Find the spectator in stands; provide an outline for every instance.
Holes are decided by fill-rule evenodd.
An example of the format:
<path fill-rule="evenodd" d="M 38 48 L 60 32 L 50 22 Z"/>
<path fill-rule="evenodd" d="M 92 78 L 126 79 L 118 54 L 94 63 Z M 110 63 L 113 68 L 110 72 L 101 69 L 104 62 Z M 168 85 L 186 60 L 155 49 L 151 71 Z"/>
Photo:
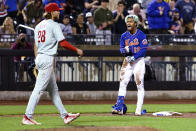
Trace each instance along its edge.
<path fill-rule="evenodd" d="M 26 5 L 22 11 L 23 17 L 23 18 L 25 22 L 28 26 L 34 27 L 41 21 L 43 13 L 43 7 L 42 0 L 35 0 L 31 2 L 30 2 Z"/>
<path fill-rule="evenodd" d="M 94 14 L 94 18 L 95 24 L 97 28 L 96 33 L 98 39 L 96 43 L 98 45 L 103 45 L 105 42 L 105 45 L 111 45 L 111 31 L 113 24 L 113 17 L 112 12 L 108 9 L 107 5 L 108 7 L 109 0 L 102 0 L 101 5 L 100 7 L 95 10 Z M 104 39 L 102 38 L 106 38 L 104 42 L 99 40 Z"/>
<path fill-rule="evenodd" d="M 27 41 L 26 35 L 23 33 L 19 34 L 20 35 L 16 38 L 16 42 L 12 44 L 11 49 L 15 50 L 15 49 L 19 50 L 28 49 L 32 49 L 32 45 L 28 42 Z M 15 63 L 16 62 L 21 60 L 21 56 L 15 56 L 14 59 Z"/>
<path fill-rule="evenodd" d="M 176 5 L 176 7 L 180 12 L 180 13 L 182 16 L 182 21 L 183 23 L 182 28 L 180 32 L 182 33 L 180 34 L 189 34 L 194 33 L 194 24 L 196 21 L 196 6 L 194 2 L 191 1 L 193 0 L 179 0 L 178 2 L 177 0 L 175 7 Z"/>
<path fill-rule="evenodd" d="M 23 8 L 28 4 L 28 2 L 32 1 L 30 0 L 18 0 L 17 3 L 17 7 L 18 9 L 16 21 L 17 21 L 17 25 L 21 24 L 24 25 L 25 25 L 25 24 L 22 13 Z M 26 29 L 24 28 L 19 27 L 18 29 L 17 27 L 17 32 L 20 33 L 26 33 Z"/>
<path fill-rule="evenodd" d="M 96 33 L 96 25 L 94 24 L 94 20 L 93 16 L 91 12 L 87 12 L 89 13 L 86 13 L 87 23 L 86 24 L 88 25 L 90 32 L 91 35 L 95 35 Z"/>
<path fill-rule="evenodd" d="M 179 10 L 176 8 L 175 7 L 175 0 L 170 0 L 169 3 L 170 10 L 169 11 L 169 16 L 172 20 L 174 16 L 174 12 L 178 12 L 179 14 Z M 180 14 L 180 16 L 181 16 L 181 15 Z"/>
<path fill-rule="evenodd" d="M 137 3 L 137 0 L 125 0 L 125 1 L 127 5 L 126 4 L 127 10 L 132 10 L 133 4 Z"/>
<path fill-rule="evenodd" d="M 76 18 L 77 16 L 77 12 L 75 8 L 74 4 L 72 0 L 66 0 L 66 4 L 64 10 L 63 15 L 69 15 L 70 17 L 71 20 L 72 18 L 71 24 L 73 21 L 73 23 L 77 21 L 73 18 Z"/>
<path fill-rule="evenodd" d="M 84 8 L 85 15 L 87 12 L 89 12 L 93 13 L 98 7 L 100 5 L 100 1 L 98 0 L 85 0 L 84 3 L 85 10 Z"/>
<path fill-rule="evenodd" d="M 170 0 L 163 0 L 168 3 L 169 3 Z"/>
<path fill-rule="evenodd" d="M 70 16 L 69 15 L 65 15 L 62 21 L 63 21 L 63 23 L 59 23 L 60 26 L 64 35 L 72 34 L 72 28 L 70 22 Z"/>
<path fill-rule="evenodd" d="M 171 18 L 173 14 L 176 10 L 179 11 L 176 7 L 175 9 L 175 0 L 169 0 L 169 6 L 170 8 L 169 15 Z"/>
<path fill-rule="evenodd" d="M 115 12 L 118 6 L 118 2 L 120 1 L 125 1 L 123 0 L 109 0 L 108 9 L 112 11 L 113 14 L 114 10 Z M 124 3 L 125 3 L 126 2 L 124 2 Z"/>
<path fill-rule="evenodd" d="M 82 13 L 78 15 L 76 23 L 72 26 L 72 31 L 74 35 L 81 34 L 90 34 L 90 31 L 86 23 L 84 23 L 84 17 L 83 13 Z"/>
<path fill-rule="evenodd" d="M 177 9 L 175 12 L 174 10 L 172 17 L 171 26 L 169 32 L 171 34 L 179 34 L 180 32 L 180 30 L 182 26 L 180 19 L 180 14 Z"/>
<path fill-rule="evenodd" d="M 142 9 L 141 9 L 139 4 L 137 3 L 136 2 L 133 6 L 133 10 L 131 10 L 129 14 L 132 15 L 137 15 L 138 17 L 138 15 L 142 16 L 142 21 L 143 23 L 146 19 L 146 12 Z"/>
<path fill-rule="evenodd" d="M 142 9 L 146 12 L 147 12 L 147 8 L 150 2 L 152 2 L 152 0 L 139 0 L 142 2 L 140 2 Z"/>
<path fill-rule="evenodd" d="M 18 12 L 17 15 L 20 13 L 22 13 L 23 8 L 29 3 L 33 1 L 34 0 L 18 0 L 17 3 Z"/>
<path fill-rule="evenodd" d="M 8 16 L 12 18 L 14 20 L 16 20 L 17 14 L 19 7 L 17 6 L 17 2 L 19 2 L 19 0 L 5 0 L 5 4 L 8 8 L 7 7 Z"/>
<path fill-rule="evenodd" d="M 7 34 L 9 36 L 11 34 L 15 34 L 14 24 L 12 18 L 10 17 L 6 17 L 2 25 L 1 27 L 0 25 L 0 33 L 3 34 Z"/>
<path fill-rule="evenodd" d="M 169 16 L 171 20 L 169 24 L 169 33 L 172 34 L 179 34 L 179 30 L 180 30 L 182 25 L 180 19 L 181 18 L 180 15 L 179 11 L 176 7 L 175 9 L 175 0 L 169 0 L 169 8 L 170 6 Z"/>
<path fill-rule="evenodd" d="M 0 0 L 0 25 L 2 25 L 7 15 L 7 8 L 8 8 L 5 4 L 4 0 Z"/>
<path fill-rule="evenodd" d="M 34 58 L 22 56 L 15 56 L 14 58 L 14 62 L 16 62 L 16 69 L 17 75 L 16 79 L 17 81 L 21 81 L 23 80 L 23 76 L 24 70 L 26 70 L 31 78 L 31 79 L 34 83 L 36 79 L 33 73 L 34 62 Z M 27 41 L 26 35 L 23 33 L 21 33 L 16 39 L 16 41 L 11 47 L 12 50 L 22 50 L 27 49 L 32 50 L 32 45 L 28 42 Z M 30 61 L 31 63 L 32 64 L 23 63 L 19 63 L 22 61 Z"/>
<path fill-rule="evenodd" d="M 6 17 L 3 23 L 0 27 L 0 35 L 1 33 L 0 38 L 4 38 L 4 42 L 1 43 L 7 46 L 10 46 L 11 43 L 9 39 L 12 38 L 14 38 L 15 31 L 13 21 L 11 17 Z"/>
<path fill-rule="evenodd" d="M 76 23 L 77 16 L 81 13 L 84 12 L 84 8 L 82 8 L 80 4 L 80 7 L 79 4 L 82 3 L 82 4 L 84 7 L 84 3 L 81 2 L 83 1 L 84 0 L 78 0 L 80 1 L 76 0 L 66 0 L 66 4 L 64 9 L 64 13 L 62 14 L 67 15 L 71 16 L 70 17 L 71 23 L 70 21 L 71 25 L 75 23 Z"/>
<path fill-rule="evenodd" d="M 118 3 L 117 12 L 116 10 L 113 14 L 114 22 L 114 33 L 116 34 L 120 34 L 124 33 L 127 29 L 126 24 L 124 18 L 125 20 L 125 18 L 128 14 L 128 13 L 126 9 L 125 2 L 123 1 L 119 1 Z"/>
<path fill-rule="evenodd" d="M 84 13 L 84 1 L 86 0 L 67 0 L 66 2 L 67 4 L 67 1 L 71 1 L 73 6 L 75 7 L 73 7 L 77 14 L 77 15 L 81 13 Z"/>
<path fill-rule="evenodd" d="M 43 6 L 46 7 L 44 6 L 50 3 L 57 3 L 57 4 L 60 8 L 64 8 L 66 3 L 66 0 L 43 0 Z"/>
<path fill-rule="evenodd" d="M 149 34 L 149 30 L 147 24 L 146 26 L 146 22 L 145 22 L 140 14 L 137 15 L 139 20 L 138 23 L 137 28 L 139 29 L 146 34 Z"/>
<path fill-rule="evenodd" d="M 18 0 L 17 5 L 21 13 L 22 13 L 22 9 L 29 3 L 27 2 L 31 2 L 33 0 Z"/>
<path fill-rule="evenodd" d="M 169 15 L 168 13 L 170 9 L 168 3 L 167 3 L 162 0 L 153 0 L 149 5 L 147 9 L 148 21 L 149 26 L 149 30 L 151 34 L 168 34 L 169 25 L 169 21 L 170 21 Z"/>

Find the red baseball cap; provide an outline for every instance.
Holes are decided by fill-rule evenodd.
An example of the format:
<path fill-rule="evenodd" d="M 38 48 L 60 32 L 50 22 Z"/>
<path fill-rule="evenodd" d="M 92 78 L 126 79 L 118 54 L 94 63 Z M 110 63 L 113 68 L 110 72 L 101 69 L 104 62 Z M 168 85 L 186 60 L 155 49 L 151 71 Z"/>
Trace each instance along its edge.
<path fill-rule="evenodd" d="M 50 3 L 45 6 L 45 11 L 48 12 L 56 11 L 63 10 L 63 8 L 59 8 L 57 4 L 55 3 Z"/>

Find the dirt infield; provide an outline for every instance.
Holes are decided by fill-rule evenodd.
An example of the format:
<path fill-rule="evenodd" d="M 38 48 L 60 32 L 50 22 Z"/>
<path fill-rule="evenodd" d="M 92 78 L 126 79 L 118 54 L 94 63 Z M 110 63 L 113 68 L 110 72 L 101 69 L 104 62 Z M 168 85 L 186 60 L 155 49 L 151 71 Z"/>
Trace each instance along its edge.
<path fill-rule="evenodd" d="M 46 129 L 28 130 L 22 130 L 25 131 L 65 131 L 63 130 L 72 131 L 122 131 L 120 130 L 127 131 L 162 131 L 160 130 L 148 127 L 142 126 L 136 126 L 112 127 L 98 127 L 80 126 L 78 127 L 68 127 L 64 128 Z M 194 100 L 145 100 L 144 104 L 196 104 L 196 101 Z M 63 104 L 66 105 L 88 104 L 113 104 L 117 101 L 106 100 L 104 101 L 63 101 Z M 13 101 L 0 101 L 0 105 L 25 105 L 29 102 L 27 101 L 15 101 L 11 100 Z M 181 116 L 168 116 L 171 118 L 191 118 L 196 119 L 196 113 L 183 113 L 183 115 Z M 81 114 L 81 116 L 112 116 L 112 114 L 110 113 L 89 113 L 85 114 Z M 44 101 L 42 100 L 38 103 L 41 105 L 49 105 L 54 104 L 50 101 Z M 36 115 L 39 116 L 59 116 L 59 114 L 42 114 L 40 115 Z M 22 118 L 22 115 L 2 115 L 4 116 L 0 116 L 1 117 L 15 117 L 17 116 Z M 141 117 L 157 117 L 159 116 L 152 116 L 152 113 L 147 113 Z M 134 116 L 134 114 L 132 113 L 128 113 L 124 116 L 129 117 L 139 117 L 141 116 Z M 136 104 L 136 101 L 134 100 L 130 100 L 132 101 L 125 101 L 126 104 Z"/>
<path fill-rule="evenodd" d="M 124 115 L 122 116 L 131 117 L 163 117 L 178 118 L 191 118 L 196 119 L 196 113 L 184 113 L 180 116 L 153 116 L 152 113 L 147 113 L 144 115 L 140 116 L 136 116 L 132 113 L 127 113 Z M 114 114 L 108 113 L 84 113 L 86 114 L 81 114 L 81 116 L 115 116 Z M 59 114 L 35 114 L 35 116 L 57 116 L 58 118 Z M 23 115 L 0 115 L 0 117 L 23 117 Z"/>
<path fill-rule="evenodd" d="M 126 131 L 162 131 L 160 130 L 148 127 L 140 126 L 136 127 L 138 126 L 133 126 L 131 127 L 74 127 L 62 128 L 48 129 L 32 130 L 22 130 L 25 131 L 66 131 L 64 130 L 69 131 L 123 131 L 121 130 Z"/>
<path fill-rule="evenodd" d="M 196 101 L 194 100 L 145 100 L 145 104 L 196 104 Z M 86 104 L 113 104 L 117 101 L 106 100 L 104 101 L 63 101 L 63 104 L 65 105 L 69 105 Z M 0 105 L 25 105 L 29 102 L 27 101 L 15 101 L 11 100 L 13 101 L 0 101 Z M 169 116 L 173 118 L 179 117 L 177 118 L 196 118 L 196 113 L 183 113 L 183 115 L 181 116 Z M 88 115 L 97 116 L 112 116 L 112 114 L 110 113 L 88 113 L 86 114 L 81 114 L 84 116 L 90 116 Z M 50 101 L 44 101 L 42 100 L 38 103 L 41 105 L 51 105 L 54 104 Z M 134 100 L 130 101 L 125 101 L 126 104 L 136 104 L 136 101 Z M 1 116 L 0 114 L 0 117 L 9 117 L 22 116 L 20 115 L 5 115 Z M 40 116 L 58 116 L 58 114 L 43 114 Z M 142 117 L 152 117 L 152 115 L 152 113 L 147 113 Z M 126 116 L 134 116 L 134 114 L 132 113 L 127 113 Z M 153 116 L 153 117 L 157 117 L 158 116 Z"/>

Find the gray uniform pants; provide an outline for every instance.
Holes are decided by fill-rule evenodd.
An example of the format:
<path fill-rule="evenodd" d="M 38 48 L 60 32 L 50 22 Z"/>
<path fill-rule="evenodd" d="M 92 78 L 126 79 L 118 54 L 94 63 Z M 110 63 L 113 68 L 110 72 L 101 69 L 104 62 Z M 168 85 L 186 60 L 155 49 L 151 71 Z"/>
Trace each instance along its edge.
<path fill-rule="evenodd" d="M 54 56 L 50 56 L 42 54 L 40 54 L 36 57 L 36 61 L 35 62 L 38 69 L 38 76 L 36 82 L 35 87 L 31 95 L 27 106 L 26 113 L 25 113 L 28 118 L 32 118 L 34 113 L 35 108 L 38 103 L 41 96 L 46 89 L 49 93 L 50 97 L 51 97 L 54 104 L 60 113 L 62 118 L 64 118 L 67 114 L 67 112 L 64 107 L 61 100 L 58 92 L 58 88 L 56 83 L 56 79 L 54 71 L 53 60 L 54 62 Z"/>

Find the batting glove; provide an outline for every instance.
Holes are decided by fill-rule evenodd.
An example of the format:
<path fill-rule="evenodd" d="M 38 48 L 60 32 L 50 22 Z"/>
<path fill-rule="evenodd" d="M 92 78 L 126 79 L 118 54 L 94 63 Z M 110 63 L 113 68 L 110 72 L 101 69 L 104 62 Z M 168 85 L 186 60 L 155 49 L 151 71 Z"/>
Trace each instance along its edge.
<path fill-rule="evenodd" d="M 125 52 L 127 51 L 123 48 L 120 49 L 121 54 L 123 54 L 125 56 L 127 52 Z"/>
<path fill-rule="evenodd" d="M 128 56 L 127 55 L 126 60 L 128 63 L 135 61 L 135 60 L 134 56 Z"/>

